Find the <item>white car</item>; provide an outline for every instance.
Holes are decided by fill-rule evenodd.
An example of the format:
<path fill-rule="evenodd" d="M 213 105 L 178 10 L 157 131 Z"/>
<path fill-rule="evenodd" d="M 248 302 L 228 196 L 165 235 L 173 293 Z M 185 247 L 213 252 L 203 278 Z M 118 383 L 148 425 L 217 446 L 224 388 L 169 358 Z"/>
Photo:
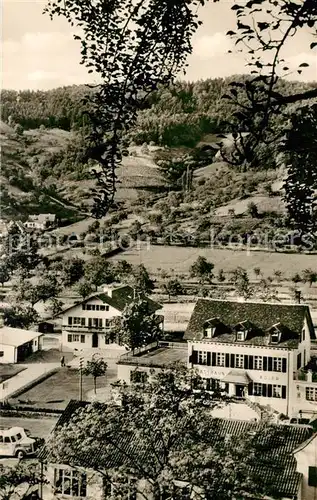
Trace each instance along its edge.
<path fill-rule="evenodd" d="M 28 455 L 32 455 L 35 451 L 35 445 L 36 441 L 32 438 L 27 436 L 26 432 L 23 428 L 19 427 L 14 427 L 7 429 L 0 429 L 0 456 L 5 456 L 16 457 L 20 459 Z"/>

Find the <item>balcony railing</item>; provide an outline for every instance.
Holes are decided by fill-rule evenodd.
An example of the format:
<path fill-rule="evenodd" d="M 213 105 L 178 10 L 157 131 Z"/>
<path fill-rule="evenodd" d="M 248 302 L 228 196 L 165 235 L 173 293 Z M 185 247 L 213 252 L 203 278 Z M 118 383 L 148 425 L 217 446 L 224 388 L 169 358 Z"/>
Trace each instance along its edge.
<path fill-rule="evenodd" d="M 94 325 L 66 325 L 68 324 L 62 326 L 63 331 L 64 330 L 83 331 L 81 332 L 88 331 L 96 331 L 101 333 L 104 331 L 109 331 L 111 328 L 111 326 L 101 326 L 101 327 Z"/>
<path fill-rule="evenodd" d="M 300 370 L 298 371 L 293 373 L 293 380 L 308 382 L 312 382 L 317 383 L 317 372 L 307 372 Z"/>

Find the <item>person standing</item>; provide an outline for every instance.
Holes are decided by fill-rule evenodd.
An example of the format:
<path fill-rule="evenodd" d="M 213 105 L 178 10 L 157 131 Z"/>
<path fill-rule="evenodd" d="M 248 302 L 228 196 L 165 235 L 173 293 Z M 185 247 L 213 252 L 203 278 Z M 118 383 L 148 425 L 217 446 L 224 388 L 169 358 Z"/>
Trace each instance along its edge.
<path fill-rule="evenodd" d="M 62 356 L 60 361 L 61 363 L 61 367 L 65 367 L 65 360 L 64 356 Z"/>

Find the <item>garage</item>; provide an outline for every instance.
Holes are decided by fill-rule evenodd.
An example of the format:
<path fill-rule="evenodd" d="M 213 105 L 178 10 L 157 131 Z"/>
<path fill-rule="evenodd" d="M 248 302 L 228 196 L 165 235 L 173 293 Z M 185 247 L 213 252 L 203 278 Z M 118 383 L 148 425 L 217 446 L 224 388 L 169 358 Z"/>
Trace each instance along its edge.
<path fill-rule="evenodd" d="M 42 336 L 39 332 L 2 326 L 0 329 L 0 363 L 13 363 L 22 362 L 26 360 L 28 356 L 37 351 L 41 348 L 41 340 Z"/>

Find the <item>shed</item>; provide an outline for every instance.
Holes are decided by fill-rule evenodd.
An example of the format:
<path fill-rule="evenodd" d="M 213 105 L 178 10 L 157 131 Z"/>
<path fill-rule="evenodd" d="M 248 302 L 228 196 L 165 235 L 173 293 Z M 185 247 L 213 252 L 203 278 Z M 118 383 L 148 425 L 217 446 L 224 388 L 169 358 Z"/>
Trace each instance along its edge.
<path fill-rule="evenodd" d="M 17 328 L 13 328 L 6 326 L 2 326 L 0 329 L 0 363 L 15 363 L 24 361 L 26 357 L 40 349 L 40 339 L 42 334 L 34 331 Z"/>

